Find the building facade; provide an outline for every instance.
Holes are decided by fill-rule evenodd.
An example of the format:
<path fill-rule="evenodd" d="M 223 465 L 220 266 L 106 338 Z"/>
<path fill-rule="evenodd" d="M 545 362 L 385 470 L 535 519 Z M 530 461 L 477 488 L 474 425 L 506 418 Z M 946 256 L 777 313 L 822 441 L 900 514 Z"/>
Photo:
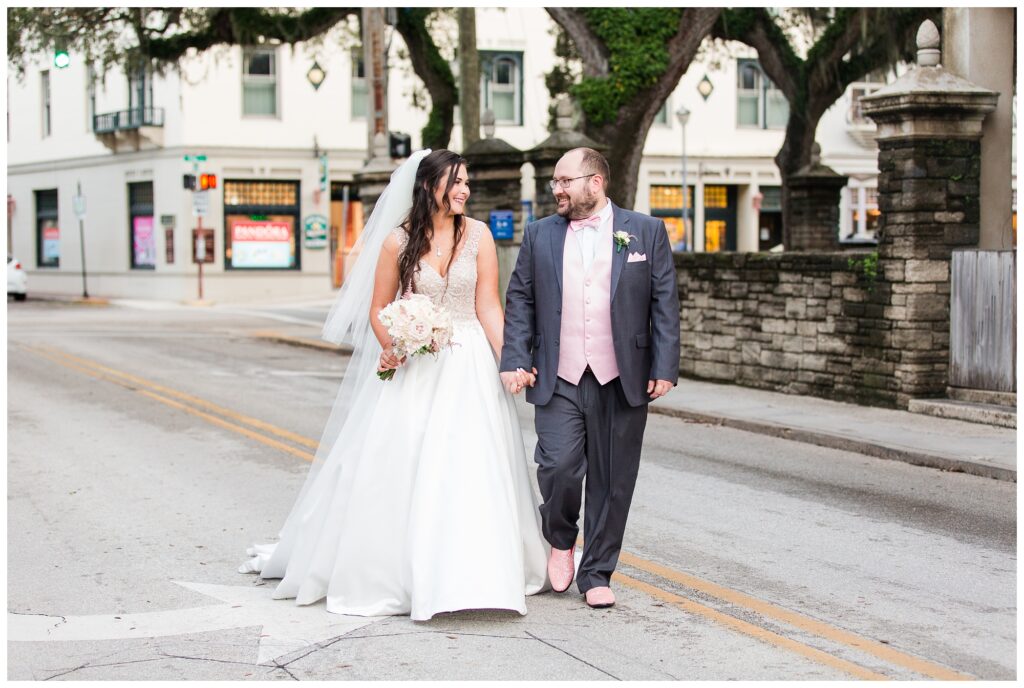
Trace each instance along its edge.
<path fill-rule="evenodd" d="M 32 292 L 79 294 L 84 255 L 91 294 L 116 297 L 186 300 L 198 297 L 197 251 L 205 254 L 203 296 L 220 302 L 326 296 L 343 281 L 348 256 L 363 224 L 355 176 L 367 159 L 368 86 L 354 21 L 309 44 L 221 47 L 189 56 L 161 75 L 145 69 L 97 73 L 72 55 L 71 66 L 57 70 L 48 55 L 27 66 L 24 79 L 8 76 L 8 249 L 27 267 Z M 783 140 L 787 103 L 759 68 L 754 51 L 738 44 L 730 46 L 730 58 L 694 61 L 646 138 L 635 209 L 665 218 L 676 250 L 753 251 L 772 249 L 781 242 L 780 176 L 773 160 Z M 543 79 L 554 63 L 554 24 L 543 9 L 477 9 L 477 35 L 481 61 L 481 107 L 495 112 L 496 136 L 525 151 L 548 136 L 550 98 Z M 824 163 L 850 179 L 842 195 L 840 239 L 856 243 L 871 242 L 877 222 L 877 156 L 871 123 L 859 115 L 858 99 L 882 83 L 854 84 L 823 118 L 817 132 Z M 393 33 L 388 61 L 389 130 L 408 133 L 415 149 L 427 117 L 423 94 L 399 35 Z M 216 188 L 198 192 L 185 188 L 187 174 L 216 176 Z M 532 200 L 532 170 L 524 165 L 523 200 Z M 684 229 L 682 184 L 685 149 L 688 224 Z M 458 150 L 462 133 L 457 123 L 450 146 Z M 678 118 L 681 107 L 689 111 L 685 132 Z"/>

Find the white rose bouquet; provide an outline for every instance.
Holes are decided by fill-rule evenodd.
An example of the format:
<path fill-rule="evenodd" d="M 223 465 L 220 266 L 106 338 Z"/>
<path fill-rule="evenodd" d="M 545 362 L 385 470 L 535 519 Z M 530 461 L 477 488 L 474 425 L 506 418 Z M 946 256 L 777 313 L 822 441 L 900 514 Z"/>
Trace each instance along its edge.
<path fill-rule="evenodd" d="M 451 315 L 448 311 L 435 305 L 427 296 L 420 294 L 408 294 L 384 307 L 378 314 L 379 320 L 387 327 L 394 344 L 395 355 L 400 359 L 407 356 L 431 354 L 436 356 L 442 349 L 451 345 L 453 328 Z M 376 373 L 381 380 L 391 380 L 396 370 L 391 369 Z"/>

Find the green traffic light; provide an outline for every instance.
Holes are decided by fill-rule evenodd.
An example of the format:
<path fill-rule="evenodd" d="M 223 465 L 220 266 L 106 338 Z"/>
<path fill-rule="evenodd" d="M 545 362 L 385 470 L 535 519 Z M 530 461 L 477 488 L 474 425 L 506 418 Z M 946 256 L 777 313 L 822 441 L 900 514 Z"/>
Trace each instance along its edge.
<path fill-rule="evenodd" d="M 67 68 L 70 64 L 70 57 L 67 50 L 57 50 L 54 55 L 54 66 L 59 69 Z"/>

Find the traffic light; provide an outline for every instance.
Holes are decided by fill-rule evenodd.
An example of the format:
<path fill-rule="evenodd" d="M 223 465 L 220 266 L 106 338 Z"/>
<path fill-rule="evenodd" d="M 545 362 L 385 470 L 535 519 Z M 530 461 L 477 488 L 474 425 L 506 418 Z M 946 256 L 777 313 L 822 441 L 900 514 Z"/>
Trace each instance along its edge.
<path fill-rule="evenodd" d="M 192 174 L 185 174 L 183 177 L 183 183 L 184 189 L 189 190 L 196 190 L 197 186 L 197 180 L 196 175 Z"/>
<path fill-rule="evenodd" d="M 55 49 L 53 61 L 55 68 L 62 69 L 68 67 L 70 64 L 70 56 L 68 50 L 63 46 L 59 46 Z"/>
<path fill-rule="evenodd" d="M 217 175 L 204 173 L 199 176 L 199 190 L 206 191 L 204 190 L 215 189 L 217 186 Z"/>
<path fill-rule="evenodd" d="M 389 141 L 390 157 L 395 158 L 407 158 L 411 153 L 411 139 L 410 135 L 397 132 L 389 132 Z"/>

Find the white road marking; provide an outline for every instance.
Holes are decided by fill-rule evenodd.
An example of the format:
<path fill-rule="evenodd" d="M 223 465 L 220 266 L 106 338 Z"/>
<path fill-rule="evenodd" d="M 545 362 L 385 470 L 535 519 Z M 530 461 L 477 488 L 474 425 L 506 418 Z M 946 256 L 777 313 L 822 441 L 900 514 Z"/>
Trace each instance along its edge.
<path fill-rule="evenodd" d="M 84 616 L 32 615 L 8 613 L 8 640 L 33 642 L 107 640 L 162 637 L 254 626 L 263 626 L 258 641 L 258 664 L 267 664 L 280 657 L 371 624 L 385 617 L 359 617 L 334 614 L 326 611 L 323 601 L 307 606 L 298 606 L 291 600 L 276 600 L 272 598 L 274 586 L 228 586 L 176 581 L 178 585 L 219 600 L 222 604 L 183 609 L 118 615 L 106 614 Z"/>

